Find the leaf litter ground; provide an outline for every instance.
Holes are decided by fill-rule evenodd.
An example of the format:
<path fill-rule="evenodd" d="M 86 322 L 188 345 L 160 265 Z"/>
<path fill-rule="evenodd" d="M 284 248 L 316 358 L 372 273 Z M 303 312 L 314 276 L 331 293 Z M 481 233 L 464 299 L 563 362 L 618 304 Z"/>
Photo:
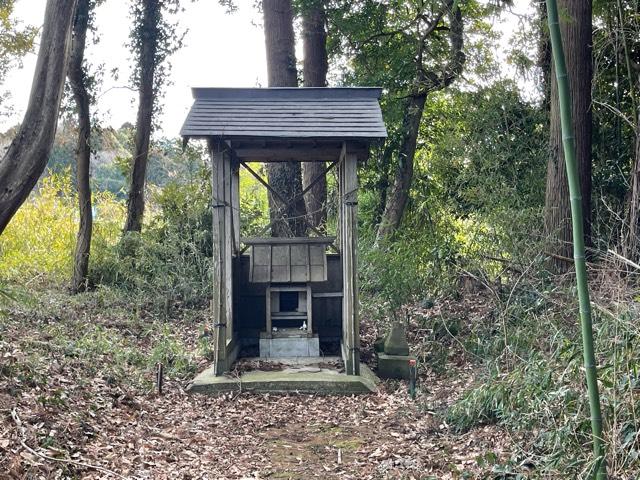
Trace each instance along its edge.
<path fill-rule="evenodd" d="M 384 381 L 376 394 L 353 396 L 267 395 L 232 393 L 216 397 L 189 394 L 184 391 L 189 378 L 207 366 L 207 360 L 199 354 L 199 338 L 207 312 L 175 306 L 170 313 L 152 313 L 152 306 L 141 305 L 132 312 L 129 303 L 96 293 L 73 298 L 60 293 L 44 292 L 35 306 L 10 308 L 0 320 L 0 479 L 80 478 L 183 479 L 290 478 L 359 479 L 396 478 L 416 479 L 497 478 L 480 458 L 508 459 L 511 446 L 507 433 L 495 426 L 480 427 L 460 436 L 450 430 L 442 415 L 446 408 L 474 383 L 474 371 L 453 344 L 446 354 L 446 367 L 435 370 L 422 363 L 418 400 L 410 400 L 404 382 Z M 154 391 L 154 367 L 157 361 L 167 364 L 167 379 L 162 397 Z M 432 341 L 433 333 L 412 324 L 409 336 L 414 347 Z M 377 331 L 364 321 L 363 345 L 370 350 Z M 483 304 L 456 306 L 467 314 L 482 314 Z"/>

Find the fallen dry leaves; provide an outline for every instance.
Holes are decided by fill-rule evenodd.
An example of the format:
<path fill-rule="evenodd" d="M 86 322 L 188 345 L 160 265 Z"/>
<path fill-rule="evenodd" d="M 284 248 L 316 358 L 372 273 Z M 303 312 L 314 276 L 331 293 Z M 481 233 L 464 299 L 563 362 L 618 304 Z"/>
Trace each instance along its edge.
<path fill-rule="evenodd" d="M 78 357 L 60 348 L 60 340 L 49 338 L 52 329 L 42 327 L 56 321 L 67 326 L 66 336 L 80 333 L 85 322 L 100 322 L 108 329 L 115 329 L 147 355 L 154 340 L 152 334 L 144 334 L 145 328 L 113 318 L 119 314 L 102 308 L 80 315 L 76 307 L 61 307 L 56 316 L 20 310 L 1 320 L 0 345 L 0 478 L 115 478 L 115 474 L 130 479 L 186 479 L 284 478 L 363 479 L 392 478 L 420 479 L 491 478 L 490 473 L 479 467 L 476 458 L 492 451 L 499 459 L 509 456 L 509 440 L 498 427 L 484 427 L 459 436 L 452 433 L 439 414 L 473 382 L 473 370 L 462 361 L 443 374 L 423 371 L 420 395 L 416 403 L 407 396 L 405 383 L 384 382 L 376 394 L 357 396 L 268 395 L 228 394 L 216 397 L 188 394 L 183 390 L 187 379 L 168 378 L 163 396 L 156 395 L 150 387 L 126 379 L 138 375 L 151 380 L 153 371 L 138 372 L 133 366 L 118 376 L 110 369 L 113 358 L 98 355 L 94 358 Z M 193 350 L 198 334 L 198 318 L 187 321 L 176 320 L 171 326 Z M 37 375 L 27 376 L 20 366 L 28 362 L 41 368 Z"/>

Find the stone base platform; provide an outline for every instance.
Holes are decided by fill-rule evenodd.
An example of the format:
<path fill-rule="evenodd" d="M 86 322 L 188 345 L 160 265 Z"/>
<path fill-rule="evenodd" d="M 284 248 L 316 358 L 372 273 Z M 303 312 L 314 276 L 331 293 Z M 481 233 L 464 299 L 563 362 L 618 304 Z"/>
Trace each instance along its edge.
<path fill-rule="evenodd" d="M 318 357 L 320 354 L 318 335 L 308 335 L 295 330 L 289 331 L 285 330 L 268 336 L 261 335 L 259 342 L 260 358 L 306 357 Z"/>
<path fill-rule="evenodd" d="M 408 380 L 410 376 L 409 367 L 409 362 L 412 360 L 416 361 L 416 356 L 402 355 L 390 355 L 380 352 L 377 354 L 378 360 L 378 373 L 381 378 L 400 379 Z"/>
<path fill-rule="evenodd" d="M 300 359 L 283 358 L 269 360 L 273 362 L 287 365 L 284 369 L 275 371 L 254 370 L 243 373 L 240 377 L 223 376 L 215 376 L 210 367 L 198 375 L 188 387 L 188 391 L 194 393 L 216 394 L 227 392 L 276 393 L 334 394 L 343 394 L 347 395 L 372 393 L 376 391 L 378 379 L 374 373 L 365 365 L 361 364 L 361 375 L 357 376 L 347 375 L 330 368 L 322 368 L 323 363 L 328 359 L 318 358 L 310 358 Z"/>

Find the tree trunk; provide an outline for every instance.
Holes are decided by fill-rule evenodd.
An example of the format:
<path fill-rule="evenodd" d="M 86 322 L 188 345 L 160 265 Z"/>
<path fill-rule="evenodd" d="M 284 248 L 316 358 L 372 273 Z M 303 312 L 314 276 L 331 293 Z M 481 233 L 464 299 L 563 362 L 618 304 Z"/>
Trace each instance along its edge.
<path fill-rule="evenodd" d="M 290 0 L 263 0 L 264 27 L 267 63 L 268 77 L 268 83 L 270 87 L 297 87 L 297 76 L 293 22 L 293 12 Z M 277 162 L 266 164 L 269 184 L 280 193 L 283 198 L 288 201 L 297 199 L 287 206 L 283 205 L 269 193 L 269 201 L 270 215 L 272 222 L 272 235 L 277 237 L 298 236 L 303 236 L 306 231 L 304 219 L 305 213 L 304 200 L 301 195 L 302 189 L 301 170 L 299 162 Z"/>
<path fill-rule="evenodd" d="M 572 102 L 573 127 L 581 188 L 585 239 L 588 246 L 591 232 L 591 146 L 592 124 L 591 97 L 592 64 L 591 49 L 592 33 L 591 0 L 559 0 L 560 26 L 566 54 L 566 62 Z M 551 256 L 550 265 L 553 270 L 559 273 L 567 271 L 571 264 L 561 258 L 572 258 L 572 236 L 570 202 L 563 150 L 558 95 L 556 82 L 551 82 L 550 130 L 550 156 L 548 162 L 544 220 L 545 234 L 549 242 L 547 249 Z M 551 77 L 555 76 L 554 66 Z"/>
<path fill-rule="evenodd" d="M 632 167 L 630 183 L 631 187 L 627 201 L 627 216 L 625 224 L 626 235 L 623 239 L 623 253 L 625 257 L 635 262 L 637 262 L 640 257 L 638 253 L 640 245 L 640 115 L 637 120 L 636 132 L 635 155 Z"/>
<path fill-rule="evenodd" d="M 87 30 L 88 26 L 91 0 L 78 0 L 76 14 L 74 23 L 70 58 L 68 70 L 68 76 L 77 110 L 78 120 L 78 135 L 76 153 L 77 185 L 79 208 L 79 226 L 74 256 L 74 265 L 71 289 L 75 294 L 86 289 L 88 280 L 88 270 L 92 229 L 91 191 L 90 184 L 90 158 L 91 154 L 90 141 L 91 130 L 90 111 L 90 99 L 87 91 L 86 78 L 86 72 L 83 65 Z"/>
<path fill-rule="evenodd" d="M 548 112 L 550 107 L 551 70 L 551 46 L 548 32 L 547 19 L 547 11 L 546 2 L 542 1 L 537 4 L 538 13 L 539 15 L 538 22 L 539 36 L 538 43 L 537 62 L 540 73 L 541 88 L 543 96 L 543 111 Z"/>
<path fill-rule="evenodd" d="M 387 142 L 380 158 L 373 167 L 377 172 L 378 176 L 374 184 L 373 190 L 376 196 L 376 202 L 373 211 L 373 217 L 372 221 L 373 225 L 378 225 L 382 222 L 388 194 L 390 187 L 390 170 L 392 167 L 392 163 L 395 146 L 392 142 Z"/>
<path fill-rule="evenodd" d="M 64 86 L 71 35 L 71 25 L 74 17 L 76 0 L 47 0 L 45 19 L 30 97 L 26 112 L 17 134 L 0 162 L 0 233 L 2 233 L 17 210 L 28 197 L 46 166 L 55 136 L 59 108 Z"/>
<path fill-rule="evenodd" d="M 304 66 L 304 87 L 325 87 L 327 83 L 328 60 L 326 46 L 326 32 L 325 28 L 326 18 L 324 7 L 324 0 L 315 0 L 303 13 L 303 19 L 302 24 L 303 30 Z M 325 168 L 324 162 L 307 162 L 302 164 L 302 184 L 305 189 L 317 178 L 321 176 L 320 180 L 313 185 L 304 197 L 306 210 L 310 224 L 319 229 L 324 230 L 326 222 L 326 211 L 327 193 L 326 176 L 323 172 Z"/>
<path fill-rule="evenodd" d="M 135 143 L 127 209 L 127 217 L 124 232 L 141 231 L 145 205 L 144 192 L 150 144 L 155 98 L 155 81 L 156 55 L 158 44 L 160 14 L 160 0 L 142 0 L 144 6 L 142 24 L 142 30 L 139 63 L 140 72 L 139 85 L 139 103 L 136 122 Z"/>
<path fill-rule="evenodd" d="M 636 95 L 639 86 L 633 78 L 638 76 L 638 68 L 633 69 L 629 53 L 629 48 L 624 29 L 625 21 L 621 1 L 617 0 L 617 21 L 622 38 L 625 61 L 626 71 L 632 105 L 635 125 L 635 152 L 631 170 L 630 189 L 625 200 L 626 213 L 625 224 L 622 230 L 622 242 L 623 256 L 635 262 L 640 261 L 639 251 L 640 247 L 640 117 L 638 113 Z M 620 154 L 620 120 L 617 116 L 617 133 L 618 157 Z M 619 84 L 616 93 L 618 97 L 620 88 Z M 616 104 L 619 106 L 619 97 Z M 615 78 L 618 82 L 618 74 Z"/>
<path fill-rule="evenodd" d="M 393 183 L 387 197 L 384 211 L 377 233 L 378 239 L 385 239 L 399 227 L 408 200 L 413 174 L 414 159 L 419 131 L 420 124 L 422 117 L 426 100 L 426 93 L 411 96 L 407 100 L 403 122 L 403 133 L 401 145 L 398 154 L 398 164 Z"/>
<path fill-rule="evenodd" d="M 464 43 L 462 13 L 456 1 L 450 0 L 443 5 L 442 13 L 448 16 L 450 23 L 448 31 L 450 45 L 448 59 L 440 71 L 426 71 L 423 60 L 423 56 L 426 50 L 426 36 L 422 35 L 422 43 L 418 46 L 415 84 L 418 86 L 407 99 L 404 108 L 402 135 L 398 152 L 398 164 L 390 191 L 387 193 L 385 207 L 377 232 L 377 240 L 382 241 L 396 231 L 401 223 L 408 200 L 413 176 L 414 160 L 420 125 L 425 104 L 428 93 L 446 88 L 453 83 L 462 72 L 466 59 L 463 50 Z M 436 23 L 433 27 L 435 32 Z"/>

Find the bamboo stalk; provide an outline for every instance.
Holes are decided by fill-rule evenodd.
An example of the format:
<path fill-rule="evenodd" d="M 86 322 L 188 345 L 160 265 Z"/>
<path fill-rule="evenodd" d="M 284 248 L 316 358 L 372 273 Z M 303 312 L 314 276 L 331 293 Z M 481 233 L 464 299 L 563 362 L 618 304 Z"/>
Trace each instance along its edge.
<path fill-rule="evenodd" d="M 592 477 L 601 480 L 607 479 L 602 434 L 602 418 L 595 360 L 592 320 L 586 269 L 583 223 L 582 198 L 576 158 L 570 93 L 558 15 L 556 0 L 546 0 L 548 21 L 558 89 L 563 146 L 570 196 L 572 219 L 574 262 L 579 303 L 585 372 L 589 398 L 593 444 L 594 460 L 595 464 Z"/>

